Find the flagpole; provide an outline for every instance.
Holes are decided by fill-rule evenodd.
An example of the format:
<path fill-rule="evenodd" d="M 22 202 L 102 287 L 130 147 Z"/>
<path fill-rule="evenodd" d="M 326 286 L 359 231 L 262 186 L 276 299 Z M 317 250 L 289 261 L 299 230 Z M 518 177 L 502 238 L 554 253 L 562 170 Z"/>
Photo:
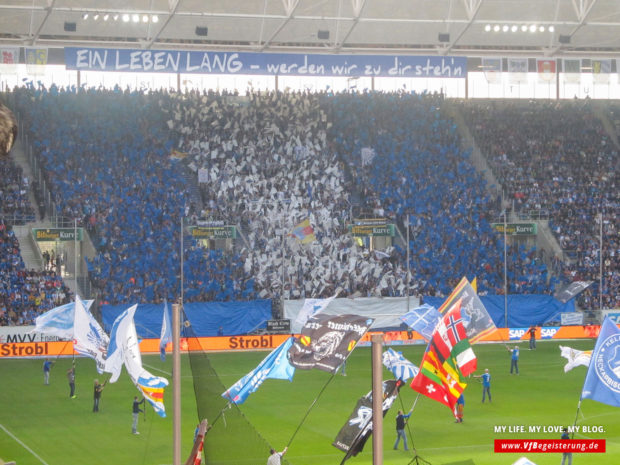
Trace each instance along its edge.
<path fill-rule="evenodd" d="M 410 272 L 410 256 L 409 233 L 410 235 L 409 228 L 410 230 L 409 221 L 409 215 L 407 213 L 405 227 L 406 225 L 406 239 L 407 245 L 406 250 L 407 272 L 406 293 L 407 291 L 407 306 L 406 311 L 408 312 L 410 308 L 410 281 L 411 277 Z"/>
<path fill-rule="evenodd" d="M 420 396 L 420 395 L 419 391 L 410 410 L 411 411 L 413 411 L 417 403 Z"/>
<path fill-rule="evenodd" d="M 288 448 L 291 444 L 296 435 L 303 424 L 323 393 L 329 384 L 334 378 L 336 373 L 334 371 L 317 396 L 312 402 L 306 413 L 297 428 L 288 442 L 286 446 Z"/>
<path fill-rule="evenodd" d="M 183 253 L 184 247 L 184 234 L 183 215 L 181 215 L 180 234 L 181 235 L 180 240 L 180 299 L 180 305 L 183 305 L 184 299 L 184 251 Z"/>
<path fill-rule="evenodd" d="M 180 384 L 181 379 L 180 366 L 180 304 L 172 304 L 172 326 L 173 348 L 173 465 L 181 465 L 181 399 Z"/>
<path fill-rule="evenodd" d="M 504 229 L 503 233 L 504 239 L 504 305 L 505 323 L 505 327 L 508 328 L 508 310 L 507 295 L 508 291 L 507 278 L 507 230 L 507 209 L 504 203 L 504 193 L 502 190 L 502 203 L 504 206 L 503 214 L 504 218 Z"/>
<path fill-rule="evenodd" d="M 574 422 L 573 425 L 573 429 L 571 432 L 571 439 L 573 439 L 574 435 L 575 427 L 577 422 L 578 416 L 579 413 L 582 400 L 581 395 L 578 404 Z"/>
<path fill-rule="evenodd" d="M 603 304 L 602 306 L 603 284 L 603 218 L 602 207 L 600 212 L 599 245 L 599 310 L 602 315 Z"/>
<path fill-rule="evenodd" d="M 78 292 L 78 284 L 77 269 L 78 265 L 77 248 L 77 218 L 74 218 L 74 271 L 75 291 L 76 295 Z"/>
<path fill-rule="evenodd" d="M 383 404 L 382 355 L 383 333 L 371 335 L 372 351 L 372 416 L 373 442 L 373 465 L 383 465 Z"/>

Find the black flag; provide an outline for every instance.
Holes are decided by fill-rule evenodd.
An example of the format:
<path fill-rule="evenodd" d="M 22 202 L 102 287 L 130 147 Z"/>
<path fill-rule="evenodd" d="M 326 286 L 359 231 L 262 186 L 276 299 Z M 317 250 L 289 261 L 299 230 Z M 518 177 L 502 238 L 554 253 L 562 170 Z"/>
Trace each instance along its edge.
<path fill-rule="evenodd" d="M 341 464 L 350 457 L 356 455 L 363 450 L 365 444 L 372 432 L 372 391 L 365 396 L 359 399 L 355 408 L 344 426 L 342 427 L 332 445 L 346 453 L 346 454 Z M 400 388 L 404 383 L 400 380 L 387 380 L 382 382 L 383 388 L 383 417 L 388 412 L 397 396 Z"/>
<path fill-rule="evenodd" d="M 325 371 L 335 373 L 338 368 L 346 359 L 360 339 L 364 336 L 374 319 L 350 314 L 337 316 L 321 314 L 311 316 L 304 326 L 300 336 L 293 343 L 289 351 L 289 361 L 294 367 L 302 369 L 310 369 L 315 368 Z"/>
<path fill-rule="evenodd" d="M 464 321 L 467 337 L 472 344 L 497 328 L 476 292 L 466 278 L 462 279 L 438 310 L 440 314 L 444 315 L 451 309 L 455 302 L 461 299 L 461 316 Z"/>
<path fill-rule="evenodd" d="M 575 281 L 570 284 L 559 291 L 554 295 L 555 298 L 563 303 L 567 303 L 571 299 L 583 291 L 595 281 Z"/>

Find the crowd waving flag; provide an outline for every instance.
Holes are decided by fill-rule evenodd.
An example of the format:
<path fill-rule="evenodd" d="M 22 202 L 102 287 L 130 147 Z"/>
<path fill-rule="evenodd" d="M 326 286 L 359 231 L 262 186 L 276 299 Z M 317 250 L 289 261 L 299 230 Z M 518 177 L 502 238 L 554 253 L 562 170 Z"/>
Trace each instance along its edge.
<path fill-rule="evenodd" d="M 588 398 L 611 406 L 620 407 L 620 331 L 607 315 L 604 320 L 592 354 L 592 358 L 587 372 L 582 391 L 581 399 Z"/>
<path fill-rule="evenodd" d="M 305 244 L 310 243 L 316 240 L 315 234 L 308 217 L 305 220 L 295 226 L 292 230 L 290 235 L 296 238 L 300 243 Z"/>
<path fill-rule="evenodd" d="M 461 315 L 461 302 L 459 298 L 441 319 L 436 328 L 428 345 L 420 365 L 420 370 L 411 383 L 411 388 L 428 397 L 449 407 L 453 413 L 457 400 L 467 385 L 462 379 L 475 371 L 477 367 L 477 359 L 467 338 Z"/>
<path fill-rule="evenodd" d="M 428 304 L 424 304 L 411 310 L 401 317 L 401 320 L 411 328 L 420 334 L 424 338 L 426 342 L 430 341 L 433 332 L 441 316 L 436 308 Z"/>
<path fill-rule="evenodd" d="M 171 324 L 171 320 L 170 311 L 166 300 L 164 304 L 163 314 L 162 325 L 160 336 L 160 357 L 163 362 L 166 358 L 166 348 L 167 344 L 172 342 Z"/>
<path fill-rule="evenodd" d="M 567 363 L 564 367 L 564 372 L 568 372 L 575 367 L 582 365 L 588 367 L 590 363 L 592 355 L 592 350 L 587 351 L 583 351 L 560 345 L 559 347 L 561 351 L 561 356 L 567 359 Z"/>
<path fill-rule="evenodd" d="M 108 347 L 110 340 L 108 336 L 86 307 L 86 304 L 76 295 L 74 310 L 73 335 L 73 345 L 76 352 L 89 357 L 95 360 L 97 371 L 103 373 L 105 365 Z"/>
<path fill-rule="evenodd" d="M 164 390 L 169 382 L 164 378 L 155 376 L 143 368 L 141 358 L 138 339 L 133 318 L 138 305 L 134 305 L 122 313 L 115 319 L 111 333 L 108 355 L 105 365 L 105 371 L 112 374 L 110 382 L 115 382 L 118 378 L 124 365 L 133 383 L 152 406 L 157 414 L 162 417 L 166 417 L 164 402 Z"/>
<path fill-rule="evenodd" d="M 310 369 L 315 368 L 325 371 L 335 373 L 338 368 L 346 359 L 370 327 L 374 319 L 356 315 L 348 314 L 338 316 L 322 314 L 318 314 L 309 318 L 302 330 L 299 338 L 295 339 L 289 351 L 289 360 L 294 367 L 302 369 Z"/>
<path fill-rule="evenodd" d="M 48 336 L 54 336 L 66 340 L 73 340 L 74 332 L 74 318 L 75 302 L 72 302 L 56 307 L 38 316 L 35 320 L 35 327 L 32 332 L 44 334 Z M 86 310 L 88 310 L 94 301 L 92 299 L 83 301 Z"/>
<path fill-rule="evenodd" d="M 288 352 L 293 342 L 293 337 L 290 337 L 283 343 L 279 347 L 275 349 L 253 370 L 240 379 L 222 394 L 223 397 L 236 404 L 240 404 L 244 402 L 251 393 L 255 392 L 266 379 L 285 379 L 292 381 L 296 369 L 288 362 Z"/>
<path fill-rule="evenodd" d="M 455 302 L 460 299 L 461 301 L 461 312 L 466 331 L 467 337 L 472 344 L 494 331 L 496 327 L 493 321 L 473 287 L 464 276 L 439 309 L 439 313 L 443 315 L 452 308 Z"/>
<path fill-rule="evenodd" d="M 383 353 L 382 360 L 384 366 L 391 371 L 395 378 L 406 382 L 408 379 L 413 378 L 418 374 L 419 368 L 403 356 L 401 352 L 397 352 L 390 348 Z"/>

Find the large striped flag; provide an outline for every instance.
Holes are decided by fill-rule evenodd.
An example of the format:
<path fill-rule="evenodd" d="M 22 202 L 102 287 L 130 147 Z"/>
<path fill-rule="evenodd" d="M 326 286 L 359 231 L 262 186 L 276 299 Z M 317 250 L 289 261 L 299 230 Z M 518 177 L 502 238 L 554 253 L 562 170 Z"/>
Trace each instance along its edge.
<path fill-rule="evenodd" d="M 467 376 L 476 371 L 477 365 L 477 359 L 467 337 L 461 310 L 461 300 L 459 299 L 453 305 L 443 316 L 438 323 L 430 343 L 439 349 L 439 353 L 445 358 L 454 358 L 459 369 L 463 376 Z"/>
<path fill-rule="evenodd" d="M 168 381 L 164 378 L 153 375 L 143 368 L 137 335 L 134 322 L 134 314 L 138 305 L 133 305 L 117 317 L 113 324 L 107 358 L 105 364 L 105 371 L 113 374 L 109 382 L 114 382 L 118 379 L 123 365 L 124 365 L 133 383 L 152 406 L 157 414 L 162 417 L 166 416 L 163 400 L 164 396 L 164 388 L 168 385 Z"/>
<path fill-rule="evenodd" d="M 477 367 L 477 359 L 467 338 L 461 315 L 461 300 L 459 299 L 445 313 L 437 325 L 420 365 L 420 371 L 412 381 L 411 387 L 418 392 L 449 407 L 453 413 L 457 400 L 464 390 L 467 384 L 463 382 L 462 378 L 474 372 Z"/>
<path fill-rule="evenodd" d="M 382 358 L 383 364 L 387 369 L 391 371 L 395 378 L 405 381 L 416 376 L 420 369 L 417 367 L 403 356 L 401 352 L 397 352 L 390 348 L 384 352 Z"/>
<path fill-rule="evenodd" d="M 410 385 L 412 389 L 428 397 L 449 407 L 454 413 L 454 408 L 457 400 L 464 390 L 466 386 L 460 379 L 455 363 L 452 359 L 441 364 L 441 357 L 429 343 L 422 360 L 419 372 Z"/>

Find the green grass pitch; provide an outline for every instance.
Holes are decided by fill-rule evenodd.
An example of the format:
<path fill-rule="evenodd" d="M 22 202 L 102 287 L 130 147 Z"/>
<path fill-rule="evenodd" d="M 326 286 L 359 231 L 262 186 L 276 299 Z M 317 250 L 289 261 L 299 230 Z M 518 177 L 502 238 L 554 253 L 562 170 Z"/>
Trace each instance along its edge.
<path fill-rule="evenodd" d="M 51 386 L 43 385 L 42 360 L 0 360 L 0 459 L 16 460 L 18 465 L 109 465 L 163 465 L 172 463 L 172 440 L 171 387 L 166 391 L 167 419 L 158 418 L 149 405 L 139 424 L 140 436 L 131 435 L 131 404 L 137 392 L 124 372 L 117 383 L 107 385 L 103 393 L 99 413 L 92 413 L 92 387 L 94 378 L 107 379 L 96 374 L 92 360 L 80 358 L 77 362 L 77 399 L 70 399 L 65 373 L 71 362 L 67 359 L 57 359 L 51 374 Z M 474 345 L 480 374 L 485 367 L 491 371 L 493 403 L 481 403 L 481 383 L 471 378 L 465 393 L 466 400 L 464 422 L 456 425 L 448 408 L 421 395 L 409 423 L 417 455 L 434 465 L 486 465 L 511 464 L 523 455 L 539 465 L 560 464 L 560 453 L 502 454 L 493 452 L 493 439 L 556 439 L 560 433 L 504 433 L 496 431 L 496 427 L 554 427 L 573 424 L 586 369 L 580 366 L 567 373 L 563 373 L 564 359 L 560 357 L 559 343 L 583 350 L 594 348 L 594 341 L 538 341 L 538 350 L 528 351 L 526 343 L 521 343 L 520 376 L 509 375 L 510 354 L 502 344 Z M 292 465 L 338 465 L 344 454 L 330 445 L 359 398 L 371 389 L 370 348 L 357 348 L 347 362 L 347 377 L 338 375 L 331 381 L 294 438 L 286 457 Z M 280 450 L 288 443 L 311 404 L 331 375 L 320 371 L 296 371 L 294 381 L 268 380 L 239 407 L 268 442 Z M 606 439 L 607 452 L 603 454 L 573 454 L 574 464 L 617 465 L 620 461 L 620 410 L 588 399 L 583 401 L 576 425 L 603 428 L 603 432 L 577 433 L 574 438 Z M 227 387 L 257 365 L 267 352 L 211 354 L 214 367 Z M 418 395 L 406 385 L 401 391 L 400 398 L 384 419 L 384 464 L 409 464 L 414 453 L 391 449 L 395 438 L 395 414 L 401 404 L 408 411 Z M 190 367 L 184 355 L 182 376 L 183 404 L 183 462 L 190 449 L 197 418 Z M 157 356 L 145 356 L 143 362 L 151 372 L 170 378 L 171 362 L 162 363 Z M 368 440 L 363 452 L 346 463 L 365 465 L 372 464 L 372 440 Z M 419 364 L 424 347 L 397 347 L 412 363 Z M 229 443 L 220 447 L 238 447 L 244 440 L 231 430 Z M 266 463 L 268 451 L 256 460 L 257 465 Z M 392 375 L 385 369 L 384 379 Z M 225 427 L 219 421 L 214 427 Z"/>

